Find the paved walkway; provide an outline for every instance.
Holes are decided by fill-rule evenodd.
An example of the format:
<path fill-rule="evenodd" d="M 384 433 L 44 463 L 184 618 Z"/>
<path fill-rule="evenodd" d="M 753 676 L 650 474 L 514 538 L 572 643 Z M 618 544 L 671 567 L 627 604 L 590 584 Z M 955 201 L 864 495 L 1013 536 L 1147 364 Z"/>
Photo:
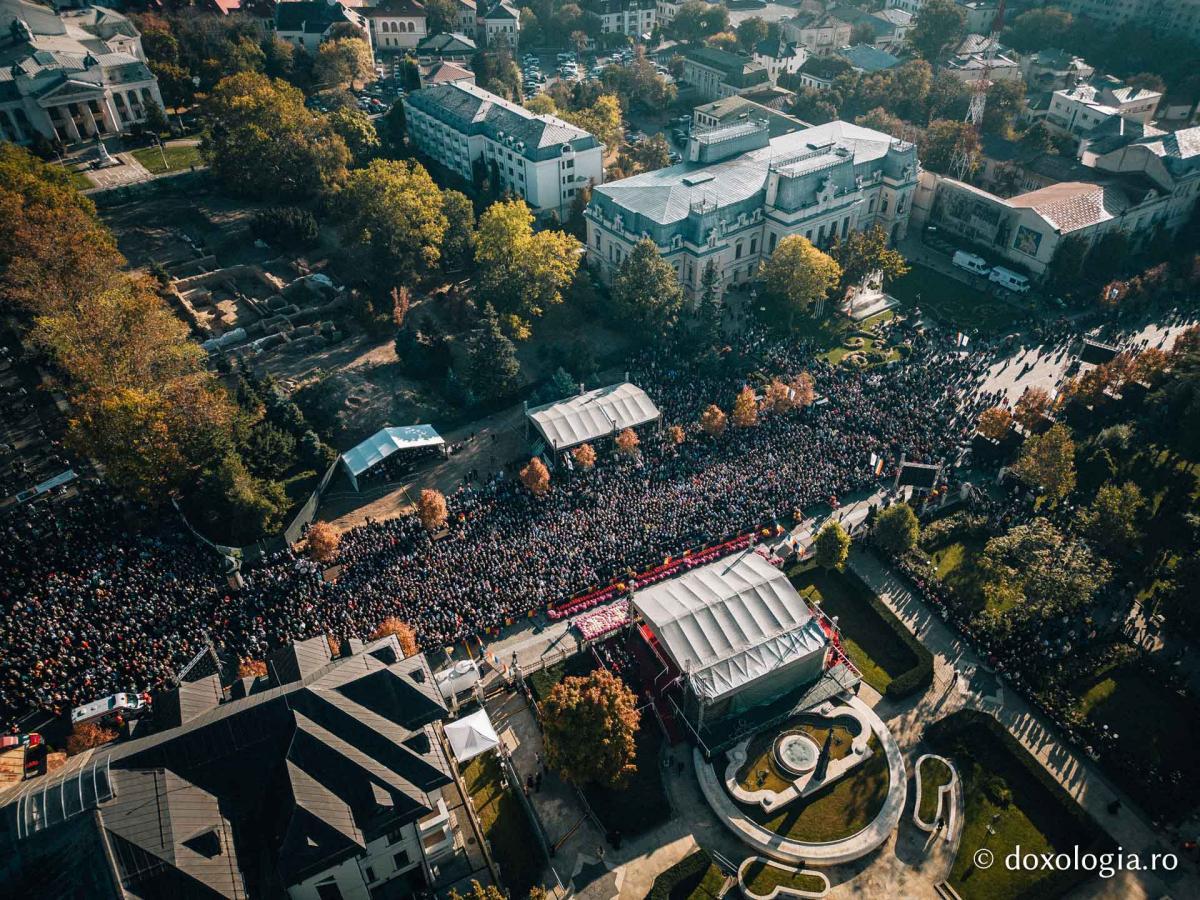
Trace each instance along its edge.
<path fill-rule="evenodd" d="M 1173 850 L 1143 818 L 1131 801 L 1104 778 L 1091 762 L 1080 758 L 1072 749 L 1060 743 L 1053 729 L 1012 690 L 1005 691 L 999 703 L 984 704 L 976 694 L 965 690 L 957 672 L 976 668 L 982 663 L 959 636 L 906 587 L 887 566 L 870 554 L 856 550 L 851 555 L 850 566 L 935 656 L 935 685 L 913 707 L 888 722 L 902 744 L 919 736 L 927 724 L 965 705 L 991 712 L 1104 829 L 1128 852 L 1140 853 L 1145 860 L 1152 852 L 1169 852 Z M 1173 873 L 1130 873 L 1120 889 L 1126 897 L 1200 896 L 1200 884 L 1194 864 L 1181 859 L 1179 869 Z M 1116 798 L 1124 805 L 1116 815 L 1110 814 L 1106 807 Z"/>

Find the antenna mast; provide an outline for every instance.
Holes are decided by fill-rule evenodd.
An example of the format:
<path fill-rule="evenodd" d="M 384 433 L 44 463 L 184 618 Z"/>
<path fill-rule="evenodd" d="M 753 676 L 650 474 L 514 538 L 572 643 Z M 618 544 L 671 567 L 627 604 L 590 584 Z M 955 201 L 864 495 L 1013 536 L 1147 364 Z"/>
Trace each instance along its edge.
<path fill-rule="evenodd" d="M 978 135 L 980 131 L 986 106 L 987 92 L 991 82 L 990 78 L 1004 23 L 1005 0 L 1000 0 L 991 31 L 986 40 L 983 57 L 984 64 L 979 78 L 971 83 L 971 98 L 964 121 Z M 961 145 L 956 148 L 951 164 L 951 170 L 957 180 L 964 181 L 971 168 L 971 157 L 966 146 Z"/>

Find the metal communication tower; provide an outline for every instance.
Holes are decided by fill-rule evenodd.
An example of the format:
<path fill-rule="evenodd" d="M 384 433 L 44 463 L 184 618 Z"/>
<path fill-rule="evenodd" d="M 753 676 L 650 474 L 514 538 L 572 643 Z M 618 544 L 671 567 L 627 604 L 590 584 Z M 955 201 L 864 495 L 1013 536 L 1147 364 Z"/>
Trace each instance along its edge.
<path fill-rule="evenodd" d="M 966 124 L 978 135 L 982 124 L 987 98 L 987 92 L 991 82 L 990 77 L 1003 26 L 1005 10 L 1005 0 L 1000 0 L 990 33 L 987 37 L 983 57 L 983 67 L 978 79 L 971 83 L 971 98 L 965 118 Z M 960 141 L 951 162 L 951 171 L 957 180 L 964 181 L 971 168 L 971 156 L 965 141 Z"/>

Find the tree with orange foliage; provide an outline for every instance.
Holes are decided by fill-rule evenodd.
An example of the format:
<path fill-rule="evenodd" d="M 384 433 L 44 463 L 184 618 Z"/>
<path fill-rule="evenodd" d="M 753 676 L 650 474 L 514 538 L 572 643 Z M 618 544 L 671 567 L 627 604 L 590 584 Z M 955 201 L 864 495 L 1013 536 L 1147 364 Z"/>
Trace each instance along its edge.
<path fill-rule="evenodd" d="M 616 445 L 619 452 L 626 456 L 632 457 L 636 452 L 640 442 L 638 435 L 630 428 L 626 428 L 618 434 L 615 440 Z"/>
<path fill-rule="evenodd" d="M 588 442 L 580 445 L 572 450 L 572 457 L 576 465 L 581 469 L 586 471 L 594 467 L 596 460 L 596 454 L 594 449 Z"/>
<path fill-rule="evenodd" d="M 1152 385 L 1161 373 L 1165 371 L 1170 363 L 1169 355 L 1160 349 L 1150 346 L 1135 357 L 1130 368 L 1130 379 L 1148 385 Z"/>
<path fill-rule="evenodd" d="M 1028 431 L 1033 429 L 1051 409 L 1052 403 L 1050 394 L 1046 389 L 1039 387 L 1030 387 L 1020 397 L 1014 407 L 1014 419 L 1023 428 Z"/>
<path fill-rule="evenodd" d="M 527 465 L 520 470 L 519 476 L 521 481 L 534 496 L 540 498 L 549 493 L 551 487 L 549 471 L 539 457 L 533 457 Z"/>
<path fill-rule="evenodd" d="M 1200 325 L 1194 325 L 1178 333 L 1176 337 L 1171 349 L 1171 354 L 1175 356 L 1180 356 L 1190 350 L 1200 348 Z M 1200 254 L 1197 259 L 1200 260 Z"/>
<path fill-rule="evenodd" d="M 328 647 L 333 658 L 339 657 L 341 652 L 341 642 L 337 637 L 328 632 L 325 636 Z"/>
<path fill-rule="evenodd" d="M 640 724 L 637 697 L 624 682 L 601 667 L 585 677 L 568 676 L 552 689 L 542 708 L 542 725 L 547 763 L 568 781 L 579 786 L 592 783 L 607 787 L 623 785 L 636 770 L 636 734 Z M 648 760 L 647 765 L 656 765 L 656 760 Z"/>
<path fill-rule="evenodd" d="M 749 427 L 757 423 L 758 415 L 758 402 L 754 390 L 748 386 L 744 386 L 736 397 L 731 415 L 732 422 L 739 427 Z"/>
<path fill-rule="evenodd" d="M 1013 421 L 1013 416 L 1005 407 L 997 406 L 985 410 L 981 413 L 977 425 L 978 432 L 989 440 L 998 441 L 1002 440 L 1008 433 Z"/>
<path fill-rule="evenodd" d="M 418 504 L 418 514 L 423 527 L 429 532 L 437 531 L 445 525 L 448 518 L 448 510 L 445 498 L 441 492 L 434 489 L 423 489 L 419 495 Z"/>
<path fill-rule="evenodd" d="M 377 640 L 391 635 L 395 635 L 406 658 L 415 655 L 420 651 L 415 630 L 412 626 L 396 617 L 386 617 L 370 636 L 370 640 Z"/>
<path fill-rule="evenodd" d="M 700 426 L 705 433 L 714 437 L 720 436 L 726 430 L 727 418 L 724 412 L 716 404 L 710 404 L 703 412 L 700 419 Z"/>
<path fill-rule="evenodd" d="M 310 557 L 316 561 L 324 563 L 330 562 L 336 557 L 340 543 L 340 535 L 330 523 L 322 521 L 316 521 L 310 526 L 307 535 L 307 547 Z"/>
<path fill-rule="evenodd" d="M 669 427 L 667 432 L 670 439 L 675 445 L 680 445 L 686 441 L 686 434 L 683 428 L 678 425 L 673 425 Z"/>
<path fill-rule="evenodd" d="M 782 413 L 791 409 L 794 404 L 791 389 L 778 377 L 772 379 L 765 389 L 763 405 L 766 410 L 778 413 Z"/>
<path fill-rule="evenodd" d="M 802 372 L 792 381 L 791 386 L 793 393 L 793 403 L 795 407 L 802 409 L 812 404 L 815 397 L 815 389 L 812 377 L 806 372 Z"/>
<path fill-rule="evenodd" d="M 239 661 L 237 673 L 239 678 L 254 677 L 265 677 L 267 674 L 267 667 L 263 660 L 244 658 Z"/>
<path fill-rule="evenodd" d="M 116 731 L 105 728 L 95 722 L 76 725 L 67 741 L 67 756 L 73 756 L 108 743 L 117 739 L 118 735 Z"/>

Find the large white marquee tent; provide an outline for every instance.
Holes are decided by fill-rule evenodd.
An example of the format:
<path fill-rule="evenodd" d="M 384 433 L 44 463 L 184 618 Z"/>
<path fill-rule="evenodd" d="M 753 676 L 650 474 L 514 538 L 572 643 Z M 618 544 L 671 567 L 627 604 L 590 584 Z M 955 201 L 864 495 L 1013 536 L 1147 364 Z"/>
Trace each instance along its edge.
<path fill-rule="evenodd" d="M 713 562 L 635 593 L 632 602 L 673 663 L 685 676 L 703 707 L 721 705 L 721 715 L 765 702 L 821 676 L 828 639 L 815 616 L 784 574 L 756 552 L 747 552 Z"/>
<path fill-rule="evenodd" d="M 624 382 L 582 393 L 562 400 L 527 409 L 527 417 L 542 437 L 548 447 L 555 451 L 565 450 L 583 443 L 614 435 L 626 428 L 633 428 L 659 419 L 662 413 L 642 389 L 628 382 Z"/>

